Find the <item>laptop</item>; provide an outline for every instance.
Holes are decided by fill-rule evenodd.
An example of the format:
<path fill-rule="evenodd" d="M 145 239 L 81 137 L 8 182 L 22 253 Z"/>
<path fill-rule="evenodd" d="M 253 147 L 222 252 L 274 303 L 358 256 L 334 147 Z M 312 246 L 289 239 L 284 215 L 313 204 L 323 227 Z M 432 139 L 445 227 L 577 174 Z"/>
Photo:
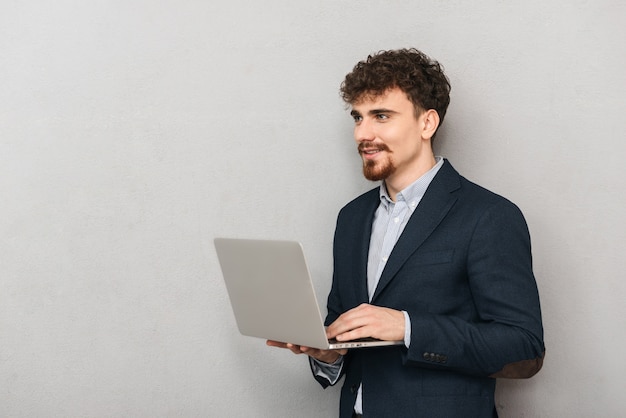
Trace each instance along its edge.
<path fill-rule="evenodd" d="M 215 238 L 214 242 L 231 304 L 239 331 L 242 335 L 295 344 L 313 348 L 326 349 L 358 348 L 394 345 L 401 345 L 404 341 L 380 341 L 372 338 L 342 342 L 328 340 L 302 247 L 299 242 L 292 241 Z"/>

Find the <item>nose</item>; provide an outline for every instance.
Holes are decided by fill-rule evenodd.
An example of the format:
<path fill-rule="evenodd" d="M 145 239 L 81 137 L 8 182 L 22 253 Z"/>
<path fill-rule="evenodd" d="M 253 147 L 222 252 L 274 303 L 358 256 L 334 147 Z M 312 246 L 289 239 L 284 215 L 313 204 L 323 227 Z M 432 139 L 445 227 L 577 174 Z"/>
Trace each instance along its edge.
<path fill-rule="evenodd" d="M 359 143 L 370 141 L 373 141 L 375 138 L 375 134 L 372 125 L 368 120 L 369 119 L 365 118 L 355 125 L 354 130 L 354 137 L 356 142 Z"/>

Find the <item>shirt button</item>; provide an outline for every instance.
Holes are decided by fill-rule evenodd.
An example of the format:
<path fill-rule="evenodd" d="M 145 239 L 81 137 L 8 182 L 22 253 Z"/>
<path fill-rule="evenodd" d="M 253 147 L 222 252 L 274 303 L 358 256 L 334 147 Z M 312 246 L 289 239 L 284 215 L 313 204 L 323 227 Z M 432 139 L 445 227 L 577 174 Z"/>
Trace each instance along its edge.
<path fill-rule="evenodd" d="M 394 220 L 395 223 L 398 223 L 399 222 L 399 218 L 397 217 L 395 217 Z"/>

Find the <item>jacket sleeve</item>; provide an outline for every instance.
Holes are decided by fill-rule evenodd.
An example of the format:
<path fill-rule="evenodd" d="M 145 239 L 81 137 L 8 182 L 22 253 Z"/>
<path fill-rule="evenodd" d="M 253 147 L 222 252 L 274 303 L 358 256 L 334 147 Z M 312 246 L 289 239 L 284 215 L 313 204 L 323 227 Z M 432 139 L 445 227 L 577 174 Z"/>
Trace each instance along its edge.
<path fill-rule="evenodd" d="M 517 378 L 531 377 L 541 368 L 545 351 L 539 298 L 532 267 L 530 240 L 527 225 L 519 209 L 509 201 L 503 200 L 489 208 L 479 217 L 472 232 L 466 256 L 467 278 L 476 313 L 475 318 L 471 320 L 442 313 L 426 313 L 422 310 L 408 311 L 411 321 L 411 344 L 405 356 L 405 364 L 421 367 L 445 369 L 481 376 Z"/>

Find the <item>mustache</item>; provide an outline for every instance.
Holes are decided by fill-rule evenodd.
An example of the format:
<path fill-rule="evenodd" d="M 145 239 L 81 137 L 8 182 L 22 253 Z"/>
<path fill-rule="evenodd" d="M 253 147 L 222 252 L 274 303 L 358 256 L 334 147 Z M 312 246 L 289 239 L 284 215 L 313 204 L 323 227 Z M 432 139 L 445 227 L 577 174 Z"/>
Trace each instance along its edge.
<path fill-rule="evenodd" d="M 379 151 L 385 151 L 389 152 L 390 151 L 389 147 L 385 144 L 370 144 L 363 142 L 358 144 L 358 150 L 359 154 L 361 154 L 366 151 L 370 151 L 374 150 Z"/>

